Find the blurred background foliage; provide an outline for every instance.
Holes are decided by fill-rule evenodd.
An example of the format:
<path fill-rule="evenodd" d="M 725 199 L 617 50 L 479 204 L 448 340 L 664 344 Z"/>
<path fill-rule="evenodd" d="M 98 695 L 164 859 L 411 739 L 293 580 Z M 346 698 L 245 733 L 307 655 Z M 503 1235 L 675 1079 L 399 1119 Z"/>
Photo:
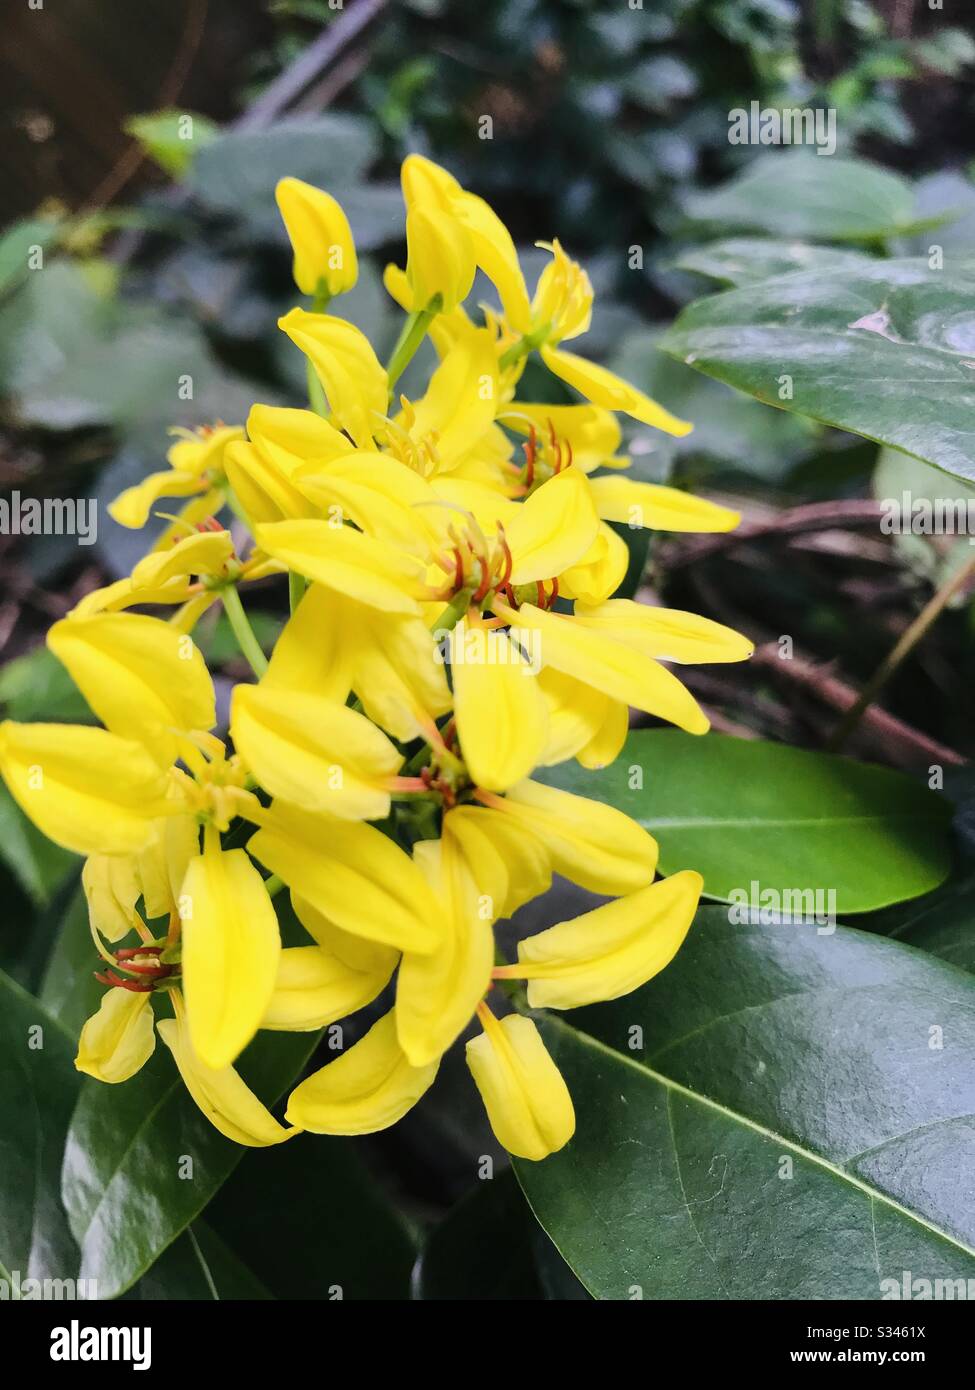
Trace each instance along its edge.
<path fill-rule="evenodd" d="M 972 145 L 975 41 L 949 14 L 909 0 L 645 0 L 641 8 L 595 0 L 347 0 L 177 0 L 69 0 L 7 20 L 0 262 L 0 483 L 5 494 L 96 498 L 98 542 L 82 548 L 73 536 L 0 537 L 0 706 L 16 719 L 85 719 L 83 702 L 42 644 L 45 629 L 88 589 L 128 571 L 147 541 L 111 523 L 105 505 L 123 487 L 160 466 L 169 426 L 243 421 L 253 401 L 303 404 L 304 364 L 274 323 L 297 299 L 272 188 L 287 173 L 330 189 L 347 209 L 363 259 L 359 284 L 340 306 L 386 352 L 400 321 L 380 282 L 384 263 L 403 259 L 398 163 L 412 149 L 431 155 L 495 205 L 521 245 L 528 275 L 544 258 L 530 243 L 555 235 L 587 265 L 598 295 L 592 330 L 583 346 L 697 425 L 679 444 L 634 426 L 628 442 L 639 477 L 677 482 L 739 505 L 754 538 L 729 545 L 673 537 L 650 548 L 628 536 L 650 594 L 734 624 L 764 644 L 748 667 L 687 674 L 718 729 L 815 747 L 947 571 L 969 556 L 965 539 L 881 536 L 876 498 L 945 493 L 946 479 L 927 464 L 740 394 L 657 350 L 659 338 L 683 305 L 720 287 L 811 264 L 842 267 L 864 256 L 926 254 L 930 242 L 970 254 L 975 226 Z M 866 718 L 853 747 L 864 756 L 917 772 L 939 757 L 965 785 L 971 752 L 972 606 L 965 594 L 886 690 L 884 722 Z M 496 1153 L 458 1055 L 450 1054 L 439 1085 L 397 1130 L 365 1146 L 403 1211 L 395 1240 L 409 1248 L 411 1223 L 441 1211 L 471 1187 L 475 1155 Z M 1 968 L 55 1002 L 62 972 L 72 979 L 85 950 L 83 928 L 49 951 L 75 892 L 77 865 L 35 833 L 0 792 Z M 729 144 L 728 111 L 748 104 L 836 108 L 838 149 L 831 159 Z M 509 1287 L 566 1287 L 566 1269 L 525 1229 L 522 1267 L 498 1256 Z M 219 620 L 199 633 L 224 690 L 244 670 Z M 245 1204 L 249 1158 L 222 1194 L 203 1239 L 220 1245 L 221 1221 Z M 254 619 L 269 634 L 284 615 L 272 585 Z M 775 663 L 768 654 L 783 633 L 795 641 L 796 661 Z M 152 1273 L 161 1285 L 182 1257 L 179 1241 Z M 554 383 L 532 367 L 524 391 L 551 392 Z M 44 275 L 26 270 L 28 247 L 43 247 Z M 460 1214 L 488 1236 L 497 1213 Z M 179 119 L 193 113 L 193 140 L 180 139 Z M 503 1212 L 511 1194 L 502 1187 L 491 1199 Z"/>

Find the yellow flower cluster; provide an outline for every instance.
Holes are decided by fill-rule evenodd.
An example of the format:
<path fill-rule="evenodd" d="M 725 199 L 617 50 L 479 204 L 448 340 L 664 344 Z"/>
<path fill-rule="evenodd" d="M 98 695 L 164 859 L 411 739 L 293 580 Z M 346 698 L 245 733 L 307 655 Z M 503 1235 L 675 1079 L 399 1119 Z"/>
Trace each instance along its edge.
<path fill-rule="evenodd" d="M 428 160 L 413 156 L 403 166 L 408 264 L 386 269 L 386 287 L 408 316 L 388 367 L 354 324 L 325 311 L 357 278 L 350 226 L 335 199 L 292 178 L 281 181 L 277 200 L 294 248 L 294 279 L 313 307 L 292 309 L 278 325 L 307 357 L 312 410 L 254 407 L 245 425 L 180 434 L 164 469 L 118 497 L 111 511 L 121 525 L 141 527 L 160 498 L 182 498 L 183 511 L 130 576 L 87 596 L 47 639 L 105 727 L 5 723 L 0 728 L 0 769 L 19 805 L 51 839 L 87 857 L 82 876 L 107 993 L 82 1032 L 77 1067 L 108 1083 L 132 1077 L 163 1037 L 195 1101 L 222 1133 L 245 1145 L 275 1144 L 301 1131 L 351 1135 L 390 1126 L 425 1093 L 447 1048 L 478 1018 L 484 1030 L 467 1044 L 468 1063 L 498 1138 L 512 1153 L 537 1160 L 565 1145 L 574 1130 L 572 1099 L 528 1011 L 569 1008 L 625 995 L 662 969 L 678 949 L 695 912 L 702 879 L 690 870 L 654 883 L 657 845 L 621 811 L 532 780 L 533 771 L 571 758 L 598 768 L 620 754 L 631 706 L 702 734 L 708 720 L 665 662 L 737 662 L 751 652 L 742 636 L 697 616 L 612 598 L 627 568 L 627 549 L 608 521 L 681 531 L 727 531 L 737 515 L 669 488 L 628 480 L 616 411 L 677 435 L 690 428 L 620 378 L 559 346 L 588 328 L 593 295 L 587 275 L 556 242 L 530 299 L 511 237 L 489 206 Z M 292 1091 L 282 1125 L 247 1087 L 233 1065 L 259 1029 L 317 1031 L 374 1002 L 396 976 L 392 1006 L 365 1034 Z M 554 872 L 613 901 L 521 942 L 516 963 L 497 958 L 493 924 L 548 888 Z M 257 679 L 234 687 L 227 744 L 217 737 L 214 686 L 191 634 L 202 613 L 221 602 Z M 259 577 L 288 574 L 291 612 L 268 661 L 247 620 L 239 592 Z M 573 405 L 519 399 L 518 385 L 530 353 L 583 398 Z M 417 400 L 393 394 L 400 372 L 428 333 L 440 360 Z M 283 950 L 273 896 L 286 887 L 308 943 Z M 495 286 L 502 308 L 477 323 L 463 307 L 478 270 Z M 213 517 L 228 503 L 248 526 L 244 545 Z M 126 610 L 168 607 L 168 619 Z"/>

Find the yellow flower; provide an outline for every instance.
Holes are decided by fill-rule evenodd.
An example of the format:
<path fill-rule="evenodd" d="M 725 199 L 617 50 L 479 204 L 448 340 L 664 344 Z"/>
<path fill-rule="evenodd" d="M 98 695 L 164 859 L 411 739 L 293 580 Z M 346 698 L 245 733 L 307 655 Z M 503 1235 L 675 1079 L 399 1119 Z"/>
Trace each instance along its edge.
<path fill-rule="evenodd" d="M 81 1033 L 75 1067 L 101 1081 L 114 1084 L 126 1081 L 142 1068 L 154 1051 L 155 1041 L 153 1014 L 149 994 L 145 992 L 133 992 L 123 988 L 110 988 L 103 997 L 99 1010 L 86 1021 Z"/>
<path fill-rule="evenodd" d="M 300 1126 L 286 1128 L 277 1121 L 231 1066 L 215 1069 L 208 1066 L 196 1055 L 187 1027 L 185 1013 L 178 991 L 174 989 L 171 993 L 176 1018 L 158 1021 L 157 1027 L 160 1037 L 172 1053 L 180 1074 L 195 1103 L 211 1123 L 224 1135 L 235 1142 L 250 1147 L 263 1147 L 289 1140 L 300 1132 Z"/>
<path fill-rule="evenodd" d="M 253 1036 L 266 1013 L 274 988 L 281 946 L 277 916 L 260 875 L 243 850 L 222 850 L 214 830 L 207 828 L 203 853 L 190 861 L 181 888 L 183 939 L 182 962 L 188 1022 L 193 1052 L 204 1065 L 217 1071 L 229 1067 Z"/>
<path fill-rule="evenodd" d="M 40 723 L 26 724 L 4 721 L 0 726 L 0 773 L 24 813 L 55 843 L 81 854 L 127 854 L 143 850 L 155 836 L 154 819 L 166 814 L 166 776 L 154 758 L 138 743 L 98 728 Z"/>
<path fill-rule="evenodd" d="M 449 312 L 465 299 L 471 288 L 476 270 L 471 240 L 464 226 L 454 218 L 419 204 L 408 211 L 406 221 L 407 259 L 406 275 L 412 292 L 412 310 L 425 310 L 433 305 Z"/>
<path fill-rule="evenodd" d="M 398 975 L 395 1013 L 398 1038 L 403 1051 L 413 1066 L 421 1066 L 438 1059 L 465 1027 L 489 985 L 494 955 L 493 923 L 496 905 L 480 901 L 477 885 L 464 858 L 451 839 L 422 842 L 414 847 L 414 859 L 430 884 L 436 903 L 436 919 L 441 931 L 436 950 L 422 954 L 405 952 Z"/>
<path fill-rule="evenodd" d="M 356 445 L 362 448 L 371 448 L 373 436 L 385 414 L 388 395 L 388 383 L 386 373 L 365 336 L 350 323 L 336 317 L 295 308 L 278 320 L 278 325 L 307 356 L 325 393 L 334 422 L 339 429 L 347 431 Z"/>
<path fill-rule="evenodd" d="M 294 177 L 280 179 L 275 190 L 276 201 L 294 251 L 293 272 L 295 283 L 302 293 L 311 296 L 334 296 L 352 288 L 358 279 L 358 266 L 352 235 L 346 215 L 338 202 L 329 194 Z"/>
<path fill-rule="evenodd" d="M 189 636 L 157 618 L 118 612 L 63 619 L 50 629 L 47 640 L 50 649 L 66 667 L 92 709 L 111 732 L 124 738 L 141 741 L 161 765 L 168 768 L 176 758 L 178 733 L 190 730 L 210 730 L 216 721 L 214 688 L 200 651 Z"/>
<path fill-rule="evenodd" d="M 118 524 L 135 530 L 144 526 L 156 501 L 166 497 L 194 499 L 180 513 L 183 520 L 192 524 L 218 511 L 225 501 L 224 450 L 230 442 L 244 438 L 242 428 L 219 424 L 213 427 L 203 426 L 194 431 L 174 430 L 179 439 L 167 452 L 170 470 L 149 475 L 140 483 L 126 490 L 109 505 L 109 513 Z M 163 533 L 153 548 L 162 550 L 171 542 L 174 531 L 171 525 Z"/>
<path fill-rule="evenodd" d="M 230 731 L 237 751 L 264 789 L 280 800 L 345 819 L 380 819 L 389 814 L 392 782 L 404 759 L 393 743 L 365 716 L 322 695 L 284 689 L 273 682 L 254 685 L 237 685 L 232 695 Z"/>
<path fill-rule="evenodd" d="M 492 832 L 499 815 L 525 836 L 537 838 L 547 856 L 551 869 L 592 892 L 617 895 L 630 893 L 652 882 L 658 855 L 657 843 L 641 826 L 615 807 L 528 779 L 513 786 L 504 797 L 479 790 L 478 799 L 490 810 L 480 813 L 489 817 Z"/>
<path fill-rule="evenodd" d="M 483 1100 L 495 1135 L 510 1153 L 536 1162 L 563 1148 L 575 1131 L 575 1115 L 570 1094 L 533 1021 L 520 1015 L 510 1015 L 498 1021 L 485 1005 L 478 1012 L 485 1031 L 466 1045 L 467 1062 Z"/>
<path fill-rule="evenodd" d="M 395 964 L 395 956 L 388 969 L 357 970 L 319 945 L 285 948 L 281 953 L 275 985 L 260 1027 L 273 1030 L 304 1031 L 317 1030 L 353 1013 L 371 1002 L 388 982 Z"/>
<path fill-rule="evenodd" d="M 248 843 L 248 851 L 289 886 L 295 895 L 343 931 L 402 950 L 424 953 L 436 950 L 441 934 L 436 901 L 420 869 L 396 843 L 371 825 L 318 815 L 278 802 L 260 816 L 260 828 Z"/>
<path fill-rule="evenodd" d="M 527 979 L 529 1007 L 566 1009 L 618 998 L 641 986 L 669 964 L 685 938 L 697 908 L 703 881 L 699 873 L 684 870 L 642 889 L 519 942 L 518 965 L 495 969 L 495 979 Z"/>
<path fill-rule="evenodd" d="M 68 616 L 72 619 L 90 617 L 103 612 L 116 612 L 137 604 L 186 604 L 202 596 L 207 605 L 217 600 L 219 582 L 226 578 L 234 550 L 229 530 L 219 529 L 196 532 L 174 541 L 167 549 L 152 552 L 137 563 L 129 576 L 85 595 Z M 212 588 L 193 580 L 193 576 L 211 582 Z M 181 624 L 180 631 L 188 630 Z"/>
<path fill-rule="evenodd" d="M 412 1066 L 399 1044 L 393 1013 L 383 1016 L 364 1037 L 330 1063 L 306 1079 L 291 1094 L 285 1116 L 289 1121 L 313 1133 L 352 1135 L 369 1133 L 386 1128 L 398 1121 L 431 1086 L 439 1066 L 439 1057 L 421 1066 Z"/>

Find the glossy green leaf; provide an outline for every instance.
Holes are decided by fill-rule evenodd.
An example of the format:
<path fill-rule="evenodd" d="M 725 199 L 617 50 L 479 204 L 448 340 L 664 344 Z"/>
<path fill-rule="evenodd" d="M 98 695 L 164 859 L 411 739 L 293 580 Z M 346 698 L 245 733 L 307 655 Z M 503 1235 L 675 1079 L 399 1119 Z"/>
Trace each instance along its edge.
<path fill-rule="evenodd" d="M 0 1278 L 19 1273 L 22 1278 L 74 1278 L 78 1271 L 78 1251 L 68 1230 L 60 1194 L 60 1175 L 63 1147 L 80 1080 L 73 1066 L 74 1048 L 70 1038 L 36 1000 L 0 972 Z"/>
<path fill-rule="evenodd" d="M 687 196 L 683 211 L 696 223 L 720 227 L 723 232 L 736 229 L 764 232 L 768 235 L 801 238 L 820 241 L 871 241 L 909 233 L 919 225 L 912 186 L 901 177 L 866 161 L 820 156 L 804 148 L 760 155 L 739 174 L 716 189 Z M 936 226 L 942 219 L 936 216 L 930 223 Z"/>
<path fill-rule="evenodd" d="M 63 1176 L 63 1196 L 72 1231 L 80 1247 L 82 1276 L 97 1279 L 102 1298 L 116 1297 L 134 1283 L 201 1212 L 247 1151 L 219 1134 L 190 1099 L 166 1049 L 160 1043 L 145 1068 L 128 1082 L 112 1086 L 87 1079 L 68 1133 Z M 316 1042 L 316 1035 L 260 1033 L 237 1065 L 248 1083 L 266 1104 L 274 1103 L 298 1073 Z"/>
<path fill-rule="evenodd" d="M 892 938 L 925 951 L 975 975 L 975 878 L 968 876 L 947 884 L 935 895 L 916 904 L 907 904 L 885 917 L 884 930 Z"/>
<path fill-rule="evenodd" d="M 480 1181 L 430 1233 L 414 1270 L 413 1295 L 415 1299 L 443 1301 L 538 1300 L 544 1297 L 532 1250 L 534 1219 L 510 1170 Z"/>
<path fill-rule="evenodd" d="M 858 268 L 872 259 L 861 252 L 813 244 L 802 240 L 783 240 L 779 238 L 740 237 L 725 239 L 683 250 L 674 262 L 677 269 L 693 271 L 731 286 L 739 286 L 802 270 L 834 271 Z"/>
<path fill-rule="evenodd" d="M 894 446 L 959 476 L 975 479 L 975 268 L 930 269 L 924 260 L 875 261 L 858 269 L 793 273 L 696 301 L 682 312 L 660 345 L 678 359 L 763 401 Z"/>
<path fill-rule="evenodd" d="M 949 834 L 951 807 L 946 800 L 900 773 L 841 757 L 711 733 L 703 738 L 668 729 L 632 732 L 616 762 L 595 774 L 568 763 L 545 773 L 544 780 L 619 807 L 647 828 L 659 842 L 662 874 L 693 867 L 703 874 L 705 895 L 733 903 L 756 897 L 755 905 L 799 915 L 865 912 L 930 891 L 946 877 L 950 867 Z"/>
<path fill-rule="evenodd" d="M 542 1163 L 516 1162 L 517 1175 L 539 1221 L 588 1290 L 602 1299 L 879 1299 L 908 1272 L 929 1279 L 975 1279 L 975 1221 L 967 1183 L 958 1179 L 975 1161 L 975 981 L 950 965 L 885 938 L 844 928 L 825 936 L 809 925 L 732 926 L 721 908 L 702 910 L 676 960 L 650 984 L 627 998 L 542 1022 L 543 1031 L 574 1096 L 579 1128 L 567 1147 Z"/>
<path fill-rule="evenodd" d="M 77 857 L 49 841 L 27 818 L 10 795 L 5 785 L 0 782 L 0 857 L 35 904 L 41 906 L 47 904 L 59 885 L 78 862 Z"/>
<path fill-rule="evenodd" d="M 206 1211 L 206 1221 L 239 1261 L 256 1273 L 273 1296 L 280 1299 L 367 1300 L 407 1299 L 410 1274 L 416 1255 L 414 1239 L 369 1173 L 362 1140 L 304 1135 L 282 1146 L 249 1152 Z"/>
<path fill-rule="evenodd" d="M 126 1301 L 138 1300 L 155 1302 L 176 1300 L 221 1301 L 269 1300 L 272 1296 L 256 1275 L 233 1252 L 205 1221 L 197 1220 L 173 1243 L 147 1272 L 124 1296 Z"/>

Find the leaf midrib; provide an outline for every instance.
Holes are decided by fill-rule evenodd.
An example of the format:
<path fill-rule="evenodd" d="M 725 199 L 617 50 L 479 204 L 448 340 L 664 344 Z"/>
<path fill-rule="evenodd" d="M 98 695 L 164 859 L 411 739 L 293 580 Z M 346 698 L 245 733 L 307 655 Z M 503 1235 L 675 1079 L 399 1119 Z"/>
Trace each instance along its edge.
<path fill-rule="evenodd" d="M 787 1149 L 857 1190 L 869 1199 L 880 1203 L 943 1241 L 951 1247 L 975 1258 L 975 1249 L 849 1172 L 832 1161 L 717 1101 L 682 1084 L 629 1057 L 562 1019 L 548 1015 L 548 1022 L 571 1033 L 585 1045 L 636 1071 L 642 1077 L 708 1109 Z"/>

